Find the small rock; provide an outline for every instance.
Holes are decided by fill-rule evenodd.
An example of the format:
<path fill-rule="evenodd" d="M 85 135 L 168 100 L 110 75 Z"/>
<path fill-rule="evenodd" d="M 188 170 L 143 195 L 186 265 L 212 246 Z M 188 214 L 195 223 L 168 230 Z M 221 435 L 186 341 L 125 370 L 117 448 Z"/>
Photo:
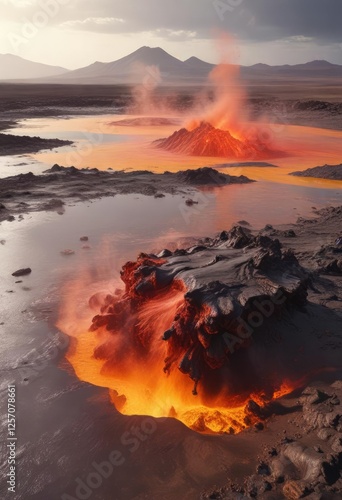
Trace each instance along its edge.
<path fill-rule="evenodd" d="M 341 454 L 342 452 L 342 437 L 340 436 L 336 436 L 332 443 L 331 447 L 334 452 Z"/>
<path fill-rule="evenodd" d="M 80 241 L 81 241 L 85 242 L 89 240 L 89 237 L 87 236 L 82 236 L 81 238 L 80 236 Z"/>
<path fill-rule="evenodd" d="M 342 389 L 342 380 L 338 380 L 334 382 L 331 386 L 332 387 L 336 389 Z"/>
<path fill-rule="evenodd" d="M 257 470 L 257 474 L 260 475 L 265 476 L 269 476 L 271 473 L 269 466 L 266 463 L 262 462 L 258 465 Z"/>
<path fill-rule="evenodd" d="M 285 236 L 283 237 L 291 238 L 295 238 L 297 236 L 295 232 L 292 230 L 286 230 L 288 231 L 284 231 L 283 235 Z"/>
<path fill-rule="evenodd" d="M 324 401 L 329 397 L 328 395 L 314 387 L 307 387 L 303 392 L 300 398 L 300 403 L 302 404 L 306 404 L 315 405 Z"/>
<path fill-rule="evenodd" d="M 18 270 L 13 273 L 12 272 L 12 276 L 17 277 L 19 277 L 27 275 L 31 273 L 32 272 L 31 268 L 23 268 Z"/>
<path fill-rule="evenodd" d="M 287 481 L 283 488 L 283 492 L 286 499 L 292 500 L 296 500 L 302 498 L 304 498 L 309 492 L 309 491 L 305 483 L 300 481 Z"/>
<path fill-rule="evenodd" d="M 276 449 L 277 448 L 271 448 L 268 452 L 269 455 L 273 457 L 278 455 L 278 453 Z"/>
<path fill-rule="evenodd" d="M 185 202 L 187 206 L 192 206 L 196 204 L 197 204 L 199 203 L 191 199 L 187 199 L 186 202 Z"/>
<path fill-rule="evenodd" d="M 246 491 L 250 497 L 255 498 L 259 498 L 259 495 L 261 495 L 266 492 L 271 490 L 272 489 L 272 485 L 267 481 L 259 477 L 260 476 L 253 475 L 248 478 L 246 482 Z"/>
<path fill-rule="evenodd" d="M 65 249 L 67 250 L 64 250 L 60 252 L 62 256 L 63 255 L 66 256 L 70 256 L 75 254 L 75 251 L 69 249 Z"/>
<path fill-rule="evenodd" d="M 337 432 L 332 429 L 326 428 L 321 428 L 317 433 L 317 437 L 322 440 L 325 441 L 326 441 L 332 437 L 332 436 Z"/>
<path fill-rule="evenodd" d="M 219 236 L 219 239 L 222 241 L 227 241 L 229 237 L 229 233 L 226 231 L 222 231 Z"/>
<path fill-rule="evenodd" d="M 172 252 L 170 250 L 166 249 L 162 250 L 157 256 L 159 258 L 163 258 L 172 256 Z"/>

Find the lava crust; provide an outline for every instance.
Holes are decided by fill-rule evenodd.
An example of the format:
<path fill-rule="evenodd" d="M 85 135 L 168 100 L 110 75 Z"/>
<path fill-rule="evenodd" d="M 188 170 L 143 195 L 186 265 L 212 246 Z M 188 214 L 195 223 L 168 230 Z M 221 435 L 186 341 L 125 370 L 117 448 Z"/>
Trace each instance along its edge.
<path fill-rule="evenodd" d="M 175 366 L 195 382 L 194 395 L 199 381 L 205 386 L 220 369 L 228 365 L 235 352 L 250 345 L 252 336 L 271 318 L 277 317 L 290 309 L 299 309 L 306 303 L 308 280 L 308 275 L 300 265 L 292 252 L 283 248 L 277 239 L 273 240 L 266 236 L 254 236 L 246 229 L 236 225 L 230 232 L 223 232 L 215 239 L 206 239 L 205 243 L 185 250 L 177 250 L 173 253 L 166 250 L 157 255 L 140 254 L 136 262 L 129 262 L 122 268 L 121 277 L 125 285 L 125 292 L 117 296 L 108 296 L 98 315 L 93 318 L 92 332 L 104 328 L 116 336 L 119 331 L 131 339 L 140 356 L 153 352 L 154 344 L 162 339 L 167 345 L 164 370 L 168 374 Z M 151 332 L 148 321 L 142 321 L 141 312 L 148 303 L 159 300 L 164 302 L 166 309 L 171 297 L 177 297 L 172 302 L 174 312 L 165 331 L 157 331 L 157 339 Z M 108 359 L 109 364 L 116 355 L 106 353 L 106 346 L 100 346 L 95 353 L 96 357 Z"/>

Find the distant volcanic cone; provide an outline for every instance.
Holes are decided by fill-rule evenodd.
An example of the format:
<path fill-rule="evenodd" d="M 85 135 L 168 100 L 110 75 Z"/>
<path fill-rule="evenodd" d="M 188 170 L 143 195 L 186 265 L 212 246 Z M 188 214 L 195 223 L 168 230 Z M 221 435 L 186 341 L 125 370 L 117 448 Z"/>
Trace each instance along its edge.
<path fill-rule="evenodd" d="M 279 156 L 280 153 L 269 149 L 267 144 L 257 137 L 245 139 L 238 139 L 232 136 L 230 132 L 216 128 L 209 123 L 203 121 L 194 129 L 190 131 L 185 128 L 183 128 L 175 132 L 169 137 L 164 139 L 160 139 L 154 142 L 156 147 L 172 152 L 189 156 L 225 157 L 232 158 L 247 159 L 251 160 Z"/>

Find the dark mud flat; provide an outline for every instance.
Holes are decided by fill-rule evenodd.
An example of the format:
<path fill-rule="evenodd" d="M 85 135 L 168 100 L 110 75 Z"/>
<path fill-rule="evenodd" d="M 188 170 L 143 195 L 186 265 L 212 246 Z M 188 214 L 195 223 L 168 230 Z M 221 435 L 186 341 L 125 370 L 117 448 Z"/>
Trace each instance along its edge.
<path fill-rule="evenodd" d="M 72 145 L 73 143 L 71 141 L 55 139 L 45 139 L 38 137 L 23 136 L 19 136 L 7 134 L 0 134 L 0 156 L 19 155 L 36 153 L 42 150 L 58 148 L 59 147 Z"/>
<path fill-rule="evenodd" d="M 338 165 L 327 165 L 310 168 L 306 170 L 302 171 L 293 172 L 288 175 L 291 175 L 301 177 L 306 177 L 323 179 L 336 180 L 342 180 L 342 164 Z"/>
<path fill-rule="evenodd" d="M 65 85 L 43 84 L 13 84 L 1 83 L 0 88 L 0 103 L 1 121 L 13 121 L 25 118 L 68 116 L 72 115 L 122 113 L 128 108 L 135 112 L 140 113 L 139 107 L 134 111 L 134 92 L 130 86 L 120 85 Z M 272 85 L 267 82 L 257 80 L 248 84 L 249 94 L 249 107 L 253 118 L 257 119 L 268 114 L 275 123 L 289 123 L 301 125 L 316 126 L 338 130 L 342 130 L 342 101 L 341 84 L 339 79 L 333 78 L 326 80 L 306 79 L 304 86 L 302 81 L 294 79 L 286 81 L 272 79 Z M 193 105 L 196 94 L 202 91 L 203 87 L 167 87 L 161 86 L 153 93 L 151 105 L 156 107 L 164 100 L 175 110 L 181 113 L 190 109 Z"/>
<path fill-rule="evenodd" d="M 232 184 L 242 184 L 255 182 L 244 176 L 235 177 L 220 173 L 210 168 L 203 168 L 192 171 L 183 171 L 176 173 L 155 174 L 148 171 L 127 172 L 121 171 L 100 171 L 96 168 L 87 170 L 79 170 L 73 167 L 63 167 L 56 165 L 41 175 L 35 175 L 31 173 L 0 179 L 0 220 L 5 220 L 19 213 L 35 211 L 53 210 L 62 211 L 65 203 L 70 202 L 83 201 L 122 194 L 135 193 L 158 197 L 163 197 L 166 193 L 191 195 L 195 193 L 196 187 L 200 185 L 217 186 Z"/>

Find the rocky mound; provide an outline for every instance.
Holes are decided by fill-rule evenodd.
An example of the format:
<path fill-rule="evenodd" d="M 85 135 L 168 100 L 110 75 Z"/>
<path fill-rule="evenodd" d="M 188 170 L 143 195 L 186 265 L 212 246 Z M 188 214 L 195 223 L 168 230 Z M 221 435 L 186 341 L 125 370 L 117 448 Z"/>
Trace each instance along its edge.
<path fill-rule="evenodd" d="M 236 184 L 256 182 L 242 175 L 238 177 L 225 174 L 223 174 L 212 168 L 208 167 L 204 167 L 194 170 L 189 170 L 177 172 L 175 175 L 175 177 L 179 183 L 190 185 L 217 185 Z"/>
<path fill-rule="evenodd" d="M 59 147 L 70 145 L 73 143 L 70 141 L 55 139 L 43 139 L 39 137 L 21 136 L 12 135 L 8 134 L 0 134 L 0 156 L 15 155 L 35 153 L 41 150 L 48 149 L 53 149 Z"/>
<path fill-rule="evenodd" d="M 299 171 L 293 172 L 288 175 L 291 175 L 301 177 L 308 177 L 324 179 L 337 180 L 342 180 L 342 164 L 338 165 L 327 165 L 314 167 L 303 171 Z"/>

